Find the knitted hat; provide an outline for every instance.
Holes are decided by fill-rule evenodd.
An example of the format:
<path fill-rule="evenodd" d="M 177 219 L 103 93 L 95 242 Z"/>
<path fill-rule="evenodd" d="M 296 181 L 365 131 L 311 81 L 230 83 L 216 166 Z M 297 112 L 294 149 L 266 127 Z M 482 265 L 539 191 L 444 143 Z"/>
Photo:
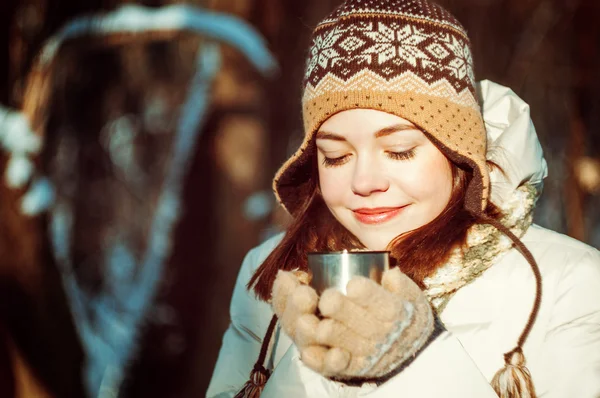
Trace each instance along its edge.
<path fill-rule="evenodd" d="M 465 206 L 470 212 L 480 214 L 486 207 L 489 194 L 489 176 L 486 166 L 486 133 L 474 86 L 475 82 L 469 39 L 463 27 L 452 15 L 439 6 L 424 0 L 347 0 L 316 26 L 306 68 L 302 102 L 305 137 L 301 147 L 279 170 L 274 180 L 273 187 L 278 200 L 293 215 L 302 206 L 312 185 L 316 152 L 314 142 L 315 133 L 323 122 L 337 112 L 358 108 L 369 108 L 394 114 L 408 120 L 420 128 L 437 147 L 452 161 L 473 170 L 473 178 L 466 191 Z"/>

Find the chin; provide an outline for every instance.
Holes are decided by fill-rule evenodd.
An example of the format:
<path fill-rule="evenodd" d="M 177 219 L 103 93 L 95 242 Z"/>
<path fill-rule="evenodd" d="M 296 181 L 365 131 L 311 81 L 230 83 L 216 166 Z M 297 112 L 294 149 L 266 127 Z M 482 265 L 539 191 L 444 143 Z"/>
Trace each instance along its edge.
<path fill-rule="evenodd" d="M 371 251 L 385 251 L 388 249 L 388 245 L 391 240 L 372 239 L 372 240 L 367 238 L 363 241 L 364 240 L 361 240 L 366 248 Z"/>

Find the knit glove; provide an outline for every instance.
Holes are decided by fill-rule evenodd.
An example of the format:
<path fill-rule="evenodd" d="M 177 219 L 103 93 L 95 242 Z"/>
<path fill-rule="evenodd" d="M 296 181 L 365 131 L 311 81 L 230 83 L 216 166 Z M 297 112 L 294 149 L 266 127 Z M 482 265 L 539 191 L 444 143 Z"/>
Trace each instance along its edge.
<path fill-rule="evenodd" d="M 284 331 L 295 343 L 297 347 L 305 347 L 314 343 L 314 338 L 310 337 L 315 333 L 300 333 L 297 335 L 296 330 L 299 323 L 303 331 L 307 330 L 315 329 L 319 322 L 316 313 L 319 297 L 314 289 L 309 286 L 310 277 L 307 273 L 300 271 L 279 271 L 273 284 L 271 301 L 272 307 L 279 320 L 281 326 Z"/>
<path fill-rule="evenodd" d="M 417 285 L 396 267 L 383 274 L 381 286 L 368 278 L 360 277 L 353 278 L 347 285 L 347 296 L 334 289 L 325 290 L 321 297 L 308 285 L 306 274 L 280 271 L 273 285 L 272 298 L 273 309 L 278 316 L 283 329 L 292 339 L 300 351 L 302 360 L 307 366 L 325 376 L 340 379 L 373 379 L 384 378 L 397 369 L 426 343 L 434 328 L 434 318 L 432 310 L 425 295 Z M 321 316 L 317 315 L 317 306 Z"/>

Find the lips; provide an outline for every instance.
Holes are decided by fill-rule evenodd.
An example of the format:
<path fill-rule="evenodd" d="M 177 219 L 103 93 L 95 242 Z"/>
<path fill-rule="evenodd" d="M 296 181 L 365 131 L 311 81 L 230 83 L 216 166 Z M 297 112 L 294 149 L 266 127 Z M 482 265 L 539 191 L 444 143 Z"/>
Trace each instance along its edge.
<path fill-rule="evenodd" d="M 369 225 L 385 223 L 398 215 L 406 206 L 402 206 L 400 207 L 391 207 L 369 208 L 365 208 L 357 209 L 353 210 L 353 214 L 358 221 L 364 224 L 371 224 Z"/>

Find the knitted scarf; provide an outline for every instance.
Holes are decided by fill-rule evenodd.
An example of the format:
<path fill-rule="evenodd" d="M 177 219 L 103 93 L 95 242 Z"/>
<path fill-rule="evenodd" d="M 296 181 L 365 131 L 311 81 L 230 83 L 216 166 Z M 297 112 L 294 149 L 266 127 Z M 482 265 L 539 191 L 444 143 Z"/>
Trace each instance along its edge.
<path fill-rule="evenodd" d="M 466 243 L 464 247 L 454 249 L 447 263 L 437 269 L 433 275 L 424 279 L 425 292 L 434 308 L 441 314 L 448 302 L 458 290 L 472 282 L 495 263 L 499 261 L 513 246 L 511 240 L 493 226 L 486 224 L 475 224 L 468 230 Z M 531 184 L 524 184 L 513 192 L 512 196 L 500 207 L 503 216 L 500 223 L 509 228 L 519 239 L 523 236 L 533 221 L 533 211 L 540 192 Z"/>

